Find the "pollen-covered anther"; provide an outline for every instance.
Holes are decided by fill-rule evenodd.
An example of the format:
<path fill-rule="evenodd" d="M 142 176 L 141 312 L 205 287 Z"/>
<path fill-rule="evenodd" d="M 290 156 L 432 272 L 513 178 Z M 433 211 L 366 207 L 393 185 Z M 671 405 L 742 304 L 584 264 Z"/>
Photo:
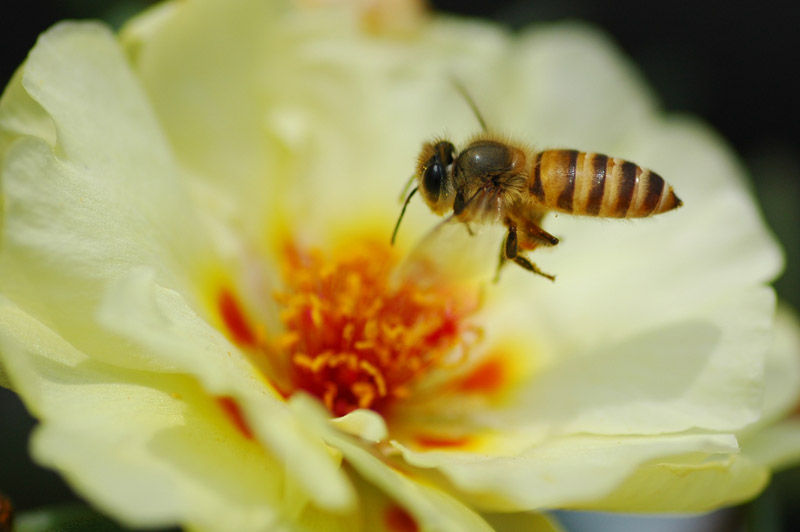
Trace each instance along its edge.
<path fill-rule="evenodd" d="M 277 343 L 290 362 L 291 379 L 294 389 L 306 391 L 318 397 L 334 415 L 343 415 L 360 407 L 381 411 L 396 400 L 408 397 L 416 381 L 432 369 L 445 363 L 449 353 L 465 344 L 464 337 L 475 330 L 467 318 L 477 308 L 477 296 L 446 282 L 426 282 L 394 275 L 396 261 L 389 246 L 371 242 L 359 242 L 329 258 L 317 251 L 303 252 L 291 247 L 286 253 L 285 290 L 275 296 L 284 309 L 280 314 L 286 331 Z"/>

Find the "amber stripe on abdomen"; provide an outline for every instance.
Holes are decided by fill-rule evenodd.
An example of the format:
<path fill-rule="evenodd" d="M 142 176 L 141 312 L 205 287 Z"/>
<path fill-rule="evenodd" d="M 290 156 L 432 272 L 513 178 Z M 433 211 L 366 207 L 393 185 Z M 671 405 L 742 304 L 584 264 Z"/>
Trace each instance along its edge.
<path fill-rule="evenodd" d="M 577 215 L 623 218 L 645 217 L 667 211 L 682 205 L 672 188 L 656 173 L 625 160 L 613 159 L 601 154 L 581 152 L 574 150 L 546 150 L 536 154 L 530 178 L 529 190 L 543 207 Z"/>

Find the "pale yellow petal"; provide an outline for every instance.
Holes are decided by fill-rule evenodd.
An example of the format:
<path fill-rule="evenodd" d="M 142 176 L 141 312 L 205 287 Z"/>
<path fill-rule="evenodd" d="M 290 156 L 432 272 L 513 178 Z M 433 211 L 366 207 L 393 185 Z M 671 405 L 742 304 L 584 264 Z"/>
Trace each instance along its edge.
<path fill-rule="evenodd" d="M 758 422 L 741 432 L 740 437 L 743 453 L 755 463 L 776 470 L 783 469 L 797 464 L 800 459 L 800 420 L 797 415 L 798 399 L 800 392 L 800 321 L 793 310 L 784 305 L 779 305 L 773 332 L 773 342 L 767 355 L 765 392 L 762 417 Z"/>
<path fill-rule="evenodd" d="M 397 408 L 404 430 L 414 433 L 429 427 L 451 428 L 463 435 L 466 426 L 476 431 L 478 440 L 486 430 L 496 442 L 478 446 L 486 453 L 507 454 L 560 434 L 644 435 L 673 433 L 698 429 L 737 431 L 756 421 L 761 416 L 765 352 L 769 345 L 775 294 L 768 288 L 754 288 L 721 298 L 712 304 L 646 332 L 613 341 L 609 339 L 576 353 L 548 338 L 547 330 L 527 315 L 486 312 L 486 358 L 496 357 L 503 366 L 504 376 L 495 400 L 486 401 L 479 393 L 472 394 L 457 387 L 426 395 Z M 614 333 L 609 323 L 609 335 Z"/>
<path fill-rule="evenodd" d="M 97 24 L 63 23 L 43 35 L 21 71 L 24 91 L 47 115 L 57 135 L 53 139 L 43 127 L 24 126 L 15 116 L 16 102 L 23 98 L 18 86 L 0 109 L 7 146 L 3 163 L 4 220 L 0 264 L 0 285 L 5 295 L 67 338 L 74 346 L 108 360 L 125 360 L 125 346 L 98 330 L 93 319 L 95 308 L 108 280 L 136 265 L 152 265 L 161 280 L 196 296 L 190 288 L 200 282 L 211 262 L 209 251 L 213 248 L 202 230 L 203 225 L 180 182 L 180 168 L 175 164 L 156 118 L 109 30 Z M 38 113 L 28 101 L 28 112 Z"/>
<path fill-rule="evenodd" d="M 775 421 L 791 413 L 792 409 L 797 408 L 800 397 L 800 318 L 795 311 L 786 305 L 779 304 L 772 333 L 772 343 L 767 353 L 765 372 L 765 390 L 763 406 L 763 414 L 758 426 Z"/>
<path fill-rule="evenodd" d="M 369 410 L 359 409 L 339 418 L 331 420 L 331 423 L 343 432 L 359 437 L 367 441 L 375 443 L 385 440 L 388 434 L 386 423 L 383 417 L 375 411 Z"/>
<path fill-rule="evenodd" d="M 295 395 L 290 401 L 293 412 L 316 430 L 332 445 L 339 449 L 349 464 L 362 478 L 395 501 L 417 522 L 421 530 L 434 530 L 438 532 L 491 532 L 491 527 L 476 513 L 462 502 L 435 485 L 417 480 L 390 465 L 375 454 L 335 428 L 327 419 L 327 414 L 315 400 L 303 395 Z"/>
<path fill-rule="evenodd" d="M 701 459 L 738 453 L 738 444 L 732 435 L 686 434 L 654 436 L 574 436 L 549 439 L 545 442 L 515 456 L 493 457 L 476 453 L 445 451 L 416 452 L 394 441 L 395 446 L 409 463 L 424 468 L 430 468 L 445 476 L 467 501 L 486 511 L 513 511 L 581 506 L 591 501 L 601 500 L 621 484 L 641 466 L 672 456 L 693 453 Z M 708 499 L 696 504 L 719 502 L 715 494 L 710 494 Z M 637 508 L 631 504 L 627 510 Z"/>
<path fill-rule="evenodd" d="M 287 13 L 281 5 L 239 0 L 225 3 L 191 2 L 160 10 L 129 25 L 122 34 L 134 64 L 150 93 L 182 160 L 223 194 L 233 195 L 242 209 L 230 215 L 253 240 L 289 231 L 320 243 L 368 224 L 388 239 L 399 205 L 396 198 L 413 170 L 415 156 L 423 141 L 446 130 L 456 130 L 462 139 L 474 132 L 478 124 L 451 84 L 450 73 L 481 83 L 493 69 L 490 62 L 503 56 L 507 36 L 496 28 L 447 19 L 435 20 L 416 29 L 413 39 L 380 38 L 363 30 L 355 10 L 336 9 Z M 413 203 L 407 220 L 412 229 L 424 229 L 434 218 L 417 202 Z"/>
<path fill-rule="evenodd" d="M 682 319 L 668 322 L 656 329 L 615 342 L 603 343 L 552 365 L 534 377 L 514 405 L 513 425 L 534 425 L 541 422 L 552 431 L 562 433 L 631 434 L 658 434 L 703 428 L 717 430 L 737 430 L 756 420 L 760 416 L 763 387 L 763 358 L 770 341 L 774 293 L 768 288 L 753 288 L 720 299 L 694 313 L 686 313 Z"/>
<path fill-rule="evenodd" d="M 199 530 L 260 531 L 282 519 L 284 475 L 279 461 L 236 431 L 214 400 L 186 377 L 118 369 L 93 361 L 6 300 L 0 308 L 0 351 L 12 378 L 26 404 L 42 422 L 33 435 L 32 452 L 38 462 L 57 469 L 79 493 L 131 526 L 160 526 L 183 523 Z"/>
<path fill-rule="evenodd" d="M 0 157 L 5 157 L 6 152 L 18 135 L 27 135 L 45 139 L 51 146 L 56 144 L 56 135 L 53 121 L 40 105 L 32 98 L 23 85 L 24 68 L 19 68 L 14 74 L 0 97 L 0 150 Z"/>
<path fill-rule="evenodd" d="M 642 465 L 618 487 L 605 496 L 572 505 L 578 509 L 591 509 L 607 511 L 630 511 L 654 513 L 691 513 L 708 511 L 745 502 L 757 496 L 765 487 L 769 479 L 769 470 L 751 459 L 746 453 L 717 456 L 699 454 L 657 459 Z"/>
<path fill-rule="evenodd" d="M 508 70 L 504 77 L 494 79 L 494 85 L 480 101 L 486 109 L 487 119 L 495 128 L 531 142 L 539 149 L 560 148 L 575 148 L 587 151 L 598 151 L 625 157 L 625 144 L 635 131 L 652 120 L 657 109 L 655 100 L 639 74 L 607 37 L 591 27 L 574 23 L 562 23 L 525 31 L 515 43 L 504 67 Z"/>
<path fill-rule="evenodd" d="M 255 200 L 270 190 L 263 185 L 273 176 L 275 154 L 264 130 L 265 88 L 281 80 L 270 77 L 264 49 L 267 45 L 282 46 L 273 42 L 279 14 L 286 12 L 285 3 L 244 0 L 221 2 L 202 0 L 191 2 L 177 2 L 161 5 L 130 22 L 122 32 L 122 40 L 140 79 L 180 161 L 201 178 L 225 183 L 236 198 L 242 200 L 240 216 L 251 223 L 263 213 L 253 209 Z"/>
<path fill-rule="evenodd" d="M 774 471 L 785 469 L 797 465 L 800 460 L 800 420 L 794 417 L 761 428 L 742 437 L 741 441 L 743 454 L 757 464 Z"/>
<path fill-rule="evenodd" d="M 127 345 L 143 357 L 167 361 L 173 370 L 194 376 L 210 394 L 236 398 L 241 404 L 245 418 L 255 433 L 283 463 L 291 482 L 296 482 L 299 488 L 319 506 L 330 509 L 342 509 L 352 507 L 354 495 L 337 462 L 329 454 L 322 440 L 310 433 L 291 414 L 278 394 L 242 353 L 195 313 L 180 294 L 156 284 L 151 270 L 135 270 L 117 281 L 106 296 L 99 315 L 101 323 L 127 340 Z"/>

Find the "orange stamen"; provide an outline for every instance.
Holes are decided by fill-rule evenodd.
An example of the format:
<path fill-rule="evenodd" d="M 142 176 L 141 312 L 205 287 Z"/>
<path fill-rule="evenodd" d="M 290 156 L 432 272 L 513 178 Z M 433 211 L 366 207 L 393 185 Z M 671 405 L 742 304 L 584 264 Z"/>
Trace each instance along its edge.
<path fill-rule="evenodd" d="M 294 248 L 287 249 L 285 270 L 286 288 L 275 297 L 284 308 L 281 317 L 287 334 L 276 343 L 286 351 L 291 364 L 291 379 L 296 387 L 319 397 L 334 415 L 343 415 L 358 408 L 384 409 L 395 399 L 406 396 L 411 385 L 428 371 L 442 362 L 446 355 L 458 346 L 462 346 L 464 332 L 471 330 L 466 318 L 477 306 L 476 294 L 467 295 L 444 280 L 423 283 L 420 279 L 394 279 L 395 258 L 387 245 L 364 243 L 347 248 L 347 256 L 336 256 L 332 260 L 317 252 L 304 253 Z"/>

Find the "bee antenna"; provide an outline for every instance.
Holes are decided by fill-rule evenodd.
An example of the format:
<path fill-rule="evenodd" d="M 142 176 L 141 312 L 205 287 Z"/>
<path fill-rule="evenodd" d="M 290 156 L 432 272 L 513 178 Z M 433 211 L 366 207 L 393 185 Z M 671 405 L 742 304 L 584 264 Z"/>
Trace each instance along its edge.
<path fill-rule="evenodd" d="M 464 99 L 477 119 L 483 131 L 486 132 L 487 128 L 486 123 L 478 109 L 476 104 L 461 82 L 456 78 L 452 76 L 451 81 L 455 88 L 461 95 Z"/>
<path fill-rule="evenodd" d="M 401 221 L 405 213 L 407 206 L 414 195 L 417 191 L 419 187 L 414 187 L 411 191 L 404 203 L 401 212 L 394 229 L 391 239 L 391 245 L 394 245 Z"/>
<path fill-rule="evenodd" d="M 411 175 L 411 176 L 403 188 L 400 194 L 398 199 L 399 201 L 403 201 L 403 199 L 406 195 L 416 177 L 416 175 Z"/>

